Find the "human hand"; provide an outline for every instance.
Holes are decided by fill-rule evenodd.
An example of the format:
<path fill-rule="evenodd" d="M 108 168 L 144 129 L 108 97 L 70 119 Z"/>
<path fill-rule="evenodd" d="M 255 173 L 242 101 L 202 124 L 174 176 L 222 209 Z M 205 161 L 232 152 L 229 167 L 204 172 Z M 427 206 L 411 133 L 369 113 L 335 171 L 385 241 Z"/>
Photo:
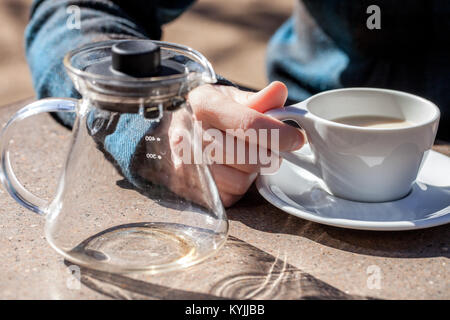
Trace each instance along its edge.
<path fill-rule="evenodd" d="M 214 128 L 224 132 L 230 130 L 241 129 L 245 132 L 252 129 L 259 135 L 259 129 L 267 129 L 268 133 L 266 140 L 258 136 L 257 143 L 257 149 L 264 148 L 270 155 L 271 142 L 271 129 L 277 129 L 280 137 L 276 152 L 281 151 L 291 151 L 299 149 L 305 143 L 305 137 L 301 131 L 266 115 L 263 113 L 274 108 L 283 107 L 287 97 L 287 88 L 282 82 L 272 82 L 269 86 L 256 93 L 246 92 L 230 86 L 204 85 L 195 89 L 189 94 L 188 99 L 197 120 L 202 122 L 203 130 Z M 245 147 L 246 162 L 233 161 L 229 163 L 214 163 L 209 166 L 219 191 L 221 199 L 225 207 L 231 206 L 243 196 L 254 181 L 261 168 L 261 159 L 257 159 L 256 163 L 251 163 L 248 156 L 252 146 L 246 140 Z M 226 160 L 227 152 L 226 143 L 224 140 L 221 149 L 224 154 L 222 158 Z M 235 137 L 235 141 L 243 137 Z"/>

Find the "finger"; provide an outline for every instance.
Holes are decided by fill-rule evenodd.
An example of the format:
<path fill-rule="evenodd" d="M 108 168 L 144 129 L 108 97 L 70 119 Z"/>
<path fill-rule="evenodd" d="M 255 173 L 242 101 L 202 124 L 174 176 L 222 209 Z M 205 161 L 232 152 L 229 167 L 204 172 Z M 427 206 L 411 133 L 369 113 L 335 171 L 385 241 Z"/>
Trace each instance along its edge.
<path fill-rule="evenodd" d="M 245 173 L 259 173 L 262 167 L 265 168 L 274 166 L 275 169 L 279 169 L 277 165 L 281 163 L 281 159 L 280 156 L 270 150 L 255 144 L 250 144 L 243 140 L 230 135 L 216 129 L 208 129 L 203 135 L 203 149 L 204 155 L 210 163 L 221 164 L 225 164 L 229 166 Z M 214 130 L 214 136 L 209 134 L 213 132 L 208 130 Z"/>
<path fill-rule="evenodd" d="M 231 167 L 225 165 L 217 164 L 210 165 L 211 172 L 213 176 L 217 186 L 220 191 L 233 195 L 243 195 L 248 189 L 255 180 L 257 175 L 256 173 L 248 174 Z"/>
<path fill-rule="evenodd" d="M 240 103 L 248 107 L 261 113 L 264 113 L 269 110 L 282 107 L 285 103 L 288 95 L 288 91 L 286 86 L 282 82 L 278 81 L 274 81 L 266 87 L 258 92 L 252 93 L 247 92 L 233 88 L 231 93 L 235 100 Z"/>
<path fill-rule="evenodd" d="M 220 197 L 224 207 L 226 208 L 231 206 L 241 199 L 243 195 L 233 195 L 223 192 L 218 192 L 220 193 Z"/>
<path fill-rule="evenodd" d="M 203 149 L 204 155 L 210 162 L 208 163 L 224 164 L 246 173 L 255 173 L 259 172 L 260 164 L 258 160 L 259 156 L 257 145 L 249 145 L 246 141 L 240 140 L 231 135 L 227 135 L 225 132 L 212 128 L 210 128 L 203 133 Z M 269 150 L 265 155 L 269 153 Z"/>
<path fill-rule="evenodd" d="M 190 101 L 195 113 L 197 120 L 206 122 L 213 127 L 223 131 L 241 129 L 244 133 L 253 130 L 257 133 L 258 137 L 257 143 L 266 148 L 271 148 L 272 134 L 278 134 L 278 138 L 273 140 L 279 144 L 277 150 L 282 151 L 291 151 L 299 149 L 304 143 L 305 139 L 303 133 L 299 130 L 280 121 L 257 111 L 242 105 L 233 100 L 221 94 L 219 97 L 216 89 L 208 88 L 202 91 L 201 96 L 195 95 L 191 96 Z M 267 132 L 267 139 L 259 139 L 261 131 Z"/>

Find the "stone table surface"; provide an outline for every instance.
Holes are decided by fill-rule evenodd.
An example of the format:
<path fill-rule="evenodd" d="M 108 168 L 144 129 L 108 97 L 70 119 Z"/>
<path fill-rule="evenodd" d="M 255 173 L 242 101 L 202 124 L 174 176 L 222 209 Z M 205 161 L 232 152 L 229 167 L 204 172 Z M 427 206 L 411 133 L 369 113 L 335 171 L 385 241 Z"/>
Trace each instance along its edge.
<path fill-rule="evenodd" d="M 71 273 L 72 267 L 48 245 L 43 234 L 45 219 L 19 206 L 1 186 L 0 198 L 0 299 L 216 299 L 225 298 L 248 299 L 299 299 L 303 298 L 344 299 L 450 299 L 450 225 L 414 231 L 392 232 L 357 231 L 322 225 L 291 216 L 274 207 L 262 198 L 254 188 L 235 206 L 227 210 L 230 223 L 230 238 L 219 253 L 200 264 L 182 271 L 156 275 L 117 275 L 85 269 Z M 70 131 L 59 125 L 48 115 L 40 115 L 24 122 L 10 149 L 18 177 L 31 191 L 49 200 L 56 189 L 56 183 L 63 164 L 71 136 Z M 0 122 L 2 126 L 24 102 L 0 108 Z M 435 150 L 450 156 L 449 144 L 435 145 Z"/>

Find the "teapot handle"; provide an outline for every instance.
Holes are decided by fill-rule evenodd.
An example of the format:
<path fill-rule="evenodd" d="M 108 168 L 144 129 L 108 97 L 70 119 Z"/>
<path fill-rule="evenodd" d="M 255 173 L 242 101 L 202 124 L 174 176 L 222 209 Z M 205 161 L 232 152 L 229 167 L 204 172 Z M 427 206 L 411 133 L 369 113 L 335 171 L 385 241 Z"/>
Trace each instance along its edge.
<path fill-rule="evenodd" d="M 17 111 L 4 127 L 0 134 L 0 162 L 1 166 L 0 175 L 0 180 L 8 192 L 19 204 L 32 211 L 41 215 L 46 214 L 48 205 L 47 201 L 36 196 L 26 189 L 18 180 L 12 169 L 9 152 L 9 146 L 12 135 L 11 129 L 23 120 L 31 116 L 46 112 L 76 112 L 77 100 L 73 99 L 59 98 L 49 98 L 37 101 L 30 104 Z"/>

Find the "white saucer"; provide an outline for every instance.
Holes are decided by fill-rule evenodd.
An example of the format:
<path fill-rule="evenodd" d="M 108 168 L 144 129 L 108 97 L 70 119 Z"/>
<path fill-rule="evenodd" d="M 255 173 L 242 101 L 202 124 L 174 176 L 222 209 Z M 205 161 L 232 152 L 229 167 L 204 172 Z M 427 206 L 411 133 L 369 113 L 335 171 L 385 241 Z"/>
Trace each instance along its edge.
<path fill-rule="evenodd" d="M 259 192 L 269 202 L 280 209 L 288 213 L 301 218 L 323 224 L 353 229 L 387 231 L 421 229 L 445 224 L 450 222 L 450 158 L 430 150 L 410 194 L 404 198 L 393 202 L 375 203 L 356 202 L 342 199 L 329 194 L 322 180 L 307 171 L 284 160 L 279 170 L 273 175 L 259 176 L 256 183 Z M 298 152 L 305 153 L 310 153 L 309 146 L 305 146 Z"/>

